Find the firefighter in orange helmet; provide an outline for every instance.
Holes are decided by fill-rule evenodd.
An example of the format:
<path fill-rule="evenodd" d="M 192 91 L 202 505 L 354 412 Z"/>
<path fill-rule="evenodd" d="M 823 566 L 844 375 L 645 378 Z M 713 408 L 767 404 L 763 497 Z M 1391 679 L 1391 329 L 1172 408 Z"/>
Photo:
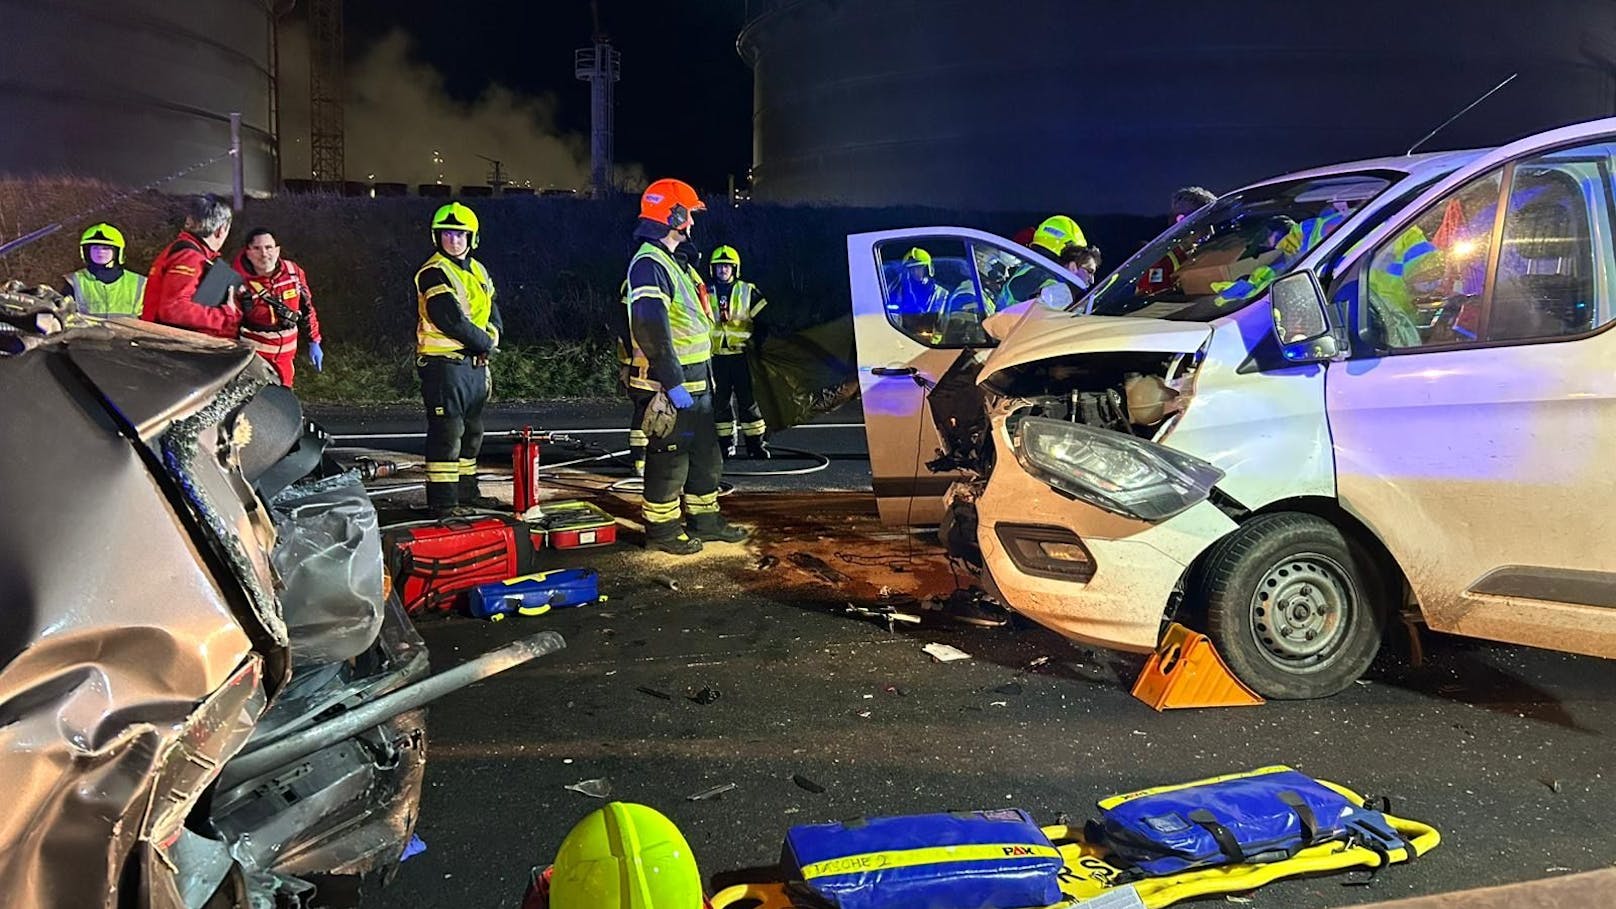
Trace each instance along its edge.
<path fill-rule="evenodd" d="M 629 354 L 625 380 L 635 411 L 635 426 L 643 430 L 648 440 L 642 497 L 647 547 L 681 555 L 699 553 L 703 542 L 742 542 L 748 532 L 725 522 L 719 512 L 718 494 L 722 463 L 714 419 L 712 349 L 714 320 L 702 285 L 692 267 L 690 237 L 696 215 L 706 208 L 693 188 L 680 180 L 663 179 L 652 182 L 642 194 L 639 221 L 634 236 L 640 242 L 627 270 L 625 350 Z M 681 525 L 681 496 L 688 523 Z"/>

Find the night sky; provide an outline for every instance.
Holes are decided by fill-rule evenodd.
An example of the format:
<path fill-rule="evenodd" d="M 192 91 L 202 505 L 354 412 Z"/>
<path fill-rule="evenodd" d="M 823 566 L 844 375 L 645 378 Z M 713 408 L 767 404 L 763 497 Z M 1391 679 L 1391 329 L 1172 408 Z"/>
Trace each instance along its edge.
<path fill-rule="evenodd" d="M 745 19 L 744 0 L 599 0 L 601 24 L 623 56 L 622 79 L 618 84 L 616 160 L 641 164 L 649 177 L 678 176 L 704 187 L 722 188 L 729 173 L 741 180 L 751 162 L 751 72 L 735 51 L 735 39 Z M 574 78 L 574 49 L 589 45 L 593 31 L 589 0 L 473 0 L 469 2 L 406 0 L 348 0 L 344 5 L 349 59 L 355 59 L 392 30 L 401 29 L 415 38 L 419 60 L 442 73 L 450 96 L 468 103 L 496 82 L 517 91 L 555 97 L 558 127 L 587 137 L 590 125 L 589 85 Z M 669 116 L 685 118 L 707 142 L 678 144 L 666 141 L 660 125 Z"/>

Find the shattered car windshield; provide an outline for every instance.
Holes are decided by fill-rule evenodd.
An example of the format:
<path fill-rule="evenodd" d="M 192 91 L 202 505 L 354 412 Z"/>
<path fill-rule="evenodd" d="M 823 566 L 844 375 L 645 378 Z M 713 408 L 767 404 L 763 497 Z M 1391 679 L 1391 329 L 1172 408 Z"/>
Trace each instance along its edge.
<path fill-rule="evenodd" d="M 1288 271 L 1400 176 L 1382 171 L 1299 180 L 1257 187 L 1219 199 L 1165 233 L 1109 276 L 1088 300 L 1086 312 L 1100 315 L 1145 317 L 1190 321 L 1209 321 L 1229 313 L 1257 298 L 1272 281 Z"/>

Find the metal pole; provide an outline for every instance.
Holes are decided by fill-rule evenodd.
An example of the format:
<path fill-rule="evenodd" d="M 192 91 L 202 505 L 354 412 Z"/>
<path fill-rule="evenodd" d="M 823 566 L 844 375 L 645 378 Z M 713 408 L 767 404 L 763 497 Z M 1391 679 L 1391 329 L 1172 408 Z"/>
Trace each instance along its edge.
<path fill-rule="evenodd" d="M 241 148 L 241 113 L 233 111 L 230 116 L 232 169 L 233 173 L 233 210 L 238 213 L 242 210 L 244 193 L 244 166 Z"/>
<path fill-rule="evenodd" d="M 528 661 L 563 649 L 566 643 L 557 632 L 546 631 L 508 644 L 471 661 L 390 693 L 368 704 L 354 708 L 314 727 L 263 747 L 240 754 L 227 764 L 221 774 L 221 785 L 227 787 L 259 776 L 341 741 L 446 694 Z"/>

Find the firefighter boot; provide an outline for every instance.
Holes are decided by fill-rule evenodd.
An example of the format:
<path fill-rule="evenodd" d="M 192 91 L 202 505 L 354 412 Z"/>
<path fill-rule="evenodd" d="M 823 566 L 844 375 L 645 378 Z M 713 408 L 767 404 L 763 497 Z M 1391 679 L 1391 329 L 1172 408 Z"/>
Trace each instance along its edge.
<path fill-rule="evenodd" d="M 689 520 L 690 534 L 704 541 L 731 543 L 740 543 L 746 541 L 750 535 L 748 531 L 735 525 L 729 524 L 717 511 L 692 515 Z"/>
<path fill-rule="evenodd" d="M 701 540 L 683 532 L 677 521 L 669 522 L 647 523 L 645 533 L 645 548 L 683 556 L 699 553 L 703 549 Z"/>
<path fill-rule="evenodd" d="M 753 459 L 770 459 L 772 455 L 763 436 L 759 435 L 745 435 L 744 440 L 746 449 L 749 457 Z"/>
<path fill-rule="evenodd" d="M 477 475 L 460 475 L 457 486 L 457 499 L 461 506 L 471 509 L 506 509 L 508 505 L 492 497 L 481 495 L 479 482 Z"/>

